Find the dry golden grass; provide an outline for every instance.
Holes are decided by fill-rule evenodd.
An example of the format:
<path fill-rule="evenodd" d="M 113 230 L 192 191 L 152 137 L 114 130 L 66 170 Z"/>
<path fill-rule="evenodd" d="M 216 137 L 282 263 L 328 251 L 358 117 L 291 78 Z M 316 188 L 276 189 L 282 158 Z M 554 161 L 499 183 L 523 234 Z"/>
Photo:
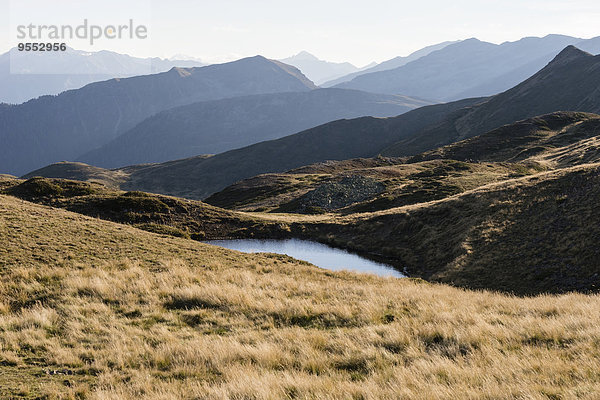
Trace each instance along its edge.
<path fill-rule="evenodd" d="M 53 177 L 77 180 L 92 183 L 99 183 L 111 189 L 119 189 L 128 179 L 131 172 L 136 167 L 115 170 L 111 170 L 97 167 L 78 162 L 74 162 L 62 161 L 45 167 L 30 173 L 25 176 L 27 178 L 38 176 L 49 176 Z"/>
<path fill-rule="evenodd" d="M 247 255 L 185 240 L 145 232 L 0 195 L 0 398 L 179 399 L 347 399 L 439 399 L 452 398 L 523 399 L 596 398 L 600 390 L 600 349 L 600 297 L 577 294 L 520 298 L 487 292 L 473 292 L 411 280 L 386 279 L 350 273 L 333 273 L 277 255 Z"/>
<path fill-rule="evenodd" d="M 297 201 L 310 191 L 348 176 L 360 176 L 385 185 L 383 192 L 368 199 L 333 211 L 345 214 L 382 210 L 441 199 L 495 182 L 505 181 L 515 177 L 538 173 L 543 169 L 538 162 L 525 164 L 492 162 L 488 163 L 473 163 L 450 160 L 432 160 L 415 163 L 404 163 L 399 159 L 383 159 L 384 166 L 373 166 L 353 165 L 351 161 L 370 161 L 374 163 L 378 160 L 358 160 L 331 162 L 321 168 L 319 164 L 305 168 L 314 173 L 307 174 L 302 169 L 283 173 L 262 175 L 241 181 L 206 199 L 207 203 L 223 208 L 249 212 L 265 212 L 267 218 L 269 213 L 279 213 L 282 209 L 292 213 L 298 211 Z"/>
<path fill-rule="evenodd" d="M 440 200 L 370 213 L 356 214 L 311 227 L 313 237 L 336 246 L 364 252 L 377 251 L 380 255 L 391 258 L 397 267 L 405 267 L 410 274 L 424 279 L 472 289 L 490 289 L 525 295 L 545 293 L 586 292 L 598 292 L 600 287 L 600 250 L 596 244 L 599 233 L 598 225 L 590 222 L 598 220 L 600 210 L 597 205 L 600 194 L 600 164 L 585 164 L 491 184 Z"/>
<path fill-rule="evenodd" d="M 39 204 L 64 209 L 86 215 L 129 225 L 155 233 L 201 240 L 228 237 L 277 237 L 289 234 L 289 228 L 278 221 L 272 221 L 214 207 L 202 202 L 141 192 L 126 192 L 108 188 L 101 184 L 61 179 L 35 177 L 27 180 L 13 179 L 0 180 L 0 193 L 12 196 Z"/>

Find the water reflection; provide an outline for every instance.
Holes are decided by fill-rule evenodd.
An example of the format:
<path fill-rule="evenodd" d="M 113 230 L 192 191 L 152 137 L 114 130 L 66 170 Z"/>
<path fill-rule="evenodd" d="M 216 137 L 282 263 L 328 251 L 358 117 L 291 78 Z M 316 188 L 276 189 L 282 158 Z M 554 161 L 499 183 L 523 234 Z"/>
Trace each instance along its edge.
<path fill-rule="evenodd" d="M 387 264 L 379 263 L 366 259 L 358 255 L 339 249 L 333 248 L 323 244 L 315 242 L 296 239 L 280 240 L 271 240 L 242 239 L 238 240 L 216 240 L 205 242 L 208 243 L 230 249 L 248 253 L 267 252 L 271 253 L 284 254 L 297 259 L 307 261 L 319 267 L 326 269 L 335 271 L 344 270 L 350 270 L 365 273 L 370 273 L 386 277 L 406 277 L 404 275 Z"/>

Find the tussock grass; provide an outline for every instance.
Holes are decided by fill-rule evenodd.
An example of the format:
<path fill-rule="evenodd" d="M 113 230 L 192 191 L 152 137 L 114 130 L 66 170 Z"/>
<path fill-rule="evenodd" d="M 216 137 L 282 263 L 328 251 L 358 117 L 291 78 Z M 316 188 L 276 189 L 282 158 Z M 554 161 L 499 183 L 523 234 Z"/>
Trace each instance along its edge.
<path fill-rule="evenodd" d="M 66 209 L 86 215 L 116 222 L 133 225 L 141 229 L 156 233 L 199 240 L 233 237 L 270 237 L 285 236 L 287 232 L 285 226 L 254 217 L 217 208 L 201 202 L 135 191 L 126 192 L 108 188 L 102 184 L 50 178 L 34 177 L 27 180 L 12 180 L 0 181 L 0 194 L 6 194 L 37 203 Z"/>
<path fill-rule="evenodd" d="M 242 211 L 280 213 L 308 212 L 299 206 L 299 201 L 310 192 L 318 191 L 349 177 L 360 177 L 384 186 L 382 193 L 369 196 L 364 200 L 357 200 L 345 207 L 339 207 L 333 211 L 347 215 L 353 213 L 371 212 L 446 198 L 484 185 L 526 175 L 535 174 L 544 169 L 537 163 L 521 164 L 496 162 L 484 164 L 451 160 L 431 160 L 415 163 L 404 163 L 402 159 L 380 158 L 330 162 L 325 164 L 317 164 L 285 173 L 261 175 L 241 181 L 210 197 L 205 201 L 215 206 Z M 335 199 L 339 195 L 334 191 L 330 194 Z M 326 209 L 330 209 L 329 205 L 323 204 Z"/>
<path fill-rule="evenodd" d="M 598 367 L 600 328 L 594 316 L 600 311 L 600 296 L 578 294 L 521 298 L 488 292 L 468 291 L 411 279 L 387 279 L 345 272 L 332 273 L 283 256 L 242 254 L 179 238 L 166 237 L 0 195 L 0 398 L 123 399 L 278 399 L 480 398 L 501 399 L 595 398 L 600 390 L 600 374 Z"/>
<path fill-rule="evenodd" d="M 599 219 L 597 203 L 600 198 L 600 164 L 590 164 L 547 172 L 488 185 L 445 199 L 370 213 L 356 214 L 327 223 L 314 224 L 312 234 L 337 246 L 343 246 L 360 251 L 379 250 L 381 255 L 394 258 L 399 266 L 422 278 L 468 288 L 491 289 L 526 295 L 545 293 L 562 293 L 570 291 L 598 292 L 600 285 L 600 251 L 595 244 L 599 236 L 598 225 L 591 222 Z"/>
<path fill-rule="evenodd" d="M 121 185 L 125 183 L 136 167 L 132 167 L 116 170 L 110 170 L 89 165 L 83 163 L 62 161 L 37 170 L 25 175 L 25 178 L 30 178 L 40 176 L 62 178 L 101 184 L 112 189 L 119 189 Z M 143 168 L 141 166 L 136 168 Z"/>

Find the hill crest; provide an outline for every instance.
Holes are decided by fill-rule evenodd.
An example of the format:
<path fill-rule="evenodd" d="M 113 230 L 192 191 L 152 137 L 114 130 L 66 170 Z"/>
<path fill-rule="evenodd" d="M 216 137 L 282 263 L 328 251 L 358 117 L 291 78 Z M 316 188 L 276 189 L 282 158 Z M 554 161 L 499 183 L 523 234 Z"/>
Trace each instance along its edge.
<path fill-rule="evenodd" d="M 571 62 L 578 59 L 589 57 L 593 57 L 593 55 L 576 47 L 573 45 L 569 45 L 558 54 L 548 65 L 548 67 L 557 66 L 562 66 Z"/>

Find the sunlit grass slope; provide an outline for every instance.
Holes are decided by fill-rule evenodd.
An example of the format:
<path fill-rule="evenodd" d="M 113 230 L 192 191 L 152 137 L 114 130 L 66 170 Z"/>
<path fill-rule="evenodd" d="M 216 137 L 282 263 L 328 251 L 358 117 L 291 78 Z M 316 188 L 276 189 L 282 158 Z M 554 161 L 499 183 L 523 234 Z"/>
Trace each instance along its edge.
<path fill-rule="evenodd" d="M 600 297 L 579 294 L 519 298 L 486 292 L 473 292 L 411 280 L 386 279 L 349 273 L 332 273 L 282 256 L 241 254 L 181 238 L 160 235 L 0 195 L 0 398 L 179 399 L 306 399 L 398 399 L 473 398 L 502 399 L 595 398 L 600 390 L 600 328 L 596 317 L 600 310 Z"/>

